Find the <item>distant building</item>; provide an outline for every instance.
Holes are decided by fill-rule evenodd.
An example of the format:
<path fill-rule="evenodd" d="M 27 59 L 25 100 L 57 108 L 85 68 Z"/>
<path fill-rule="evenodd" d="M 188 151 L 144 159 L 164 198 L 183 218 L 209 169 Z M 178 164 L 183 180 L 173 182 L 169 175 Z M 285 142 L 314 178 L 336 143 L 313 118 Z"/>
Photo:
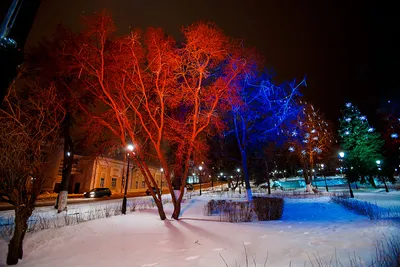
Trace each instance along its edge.
<path fill-rule="evenodd" d="M 112 192 L 117 193 L 123 192 L 125 180 L 127 164 L 123 161 L 110 158 L 74 155 L 74 163 L 71 174 L 68 191 L 70 193 L 82 193 L 96 187 L 106 187 L 110 188 Z M 62 175 L 63 157 L 63 152 L 61 149 L 49 164 L 46 181 L 43 187 L 42 191 L 55 192 L 59 192 Z M 136 189 L 142 189 L 147 188 L 144 178 L 140 171 L 136 167 L 131 161 L 130 166 L 128 184 L 128 192 L 133 191 Z M 150 172 L 151 172 L 159 187 L 161 187 L 161 179 L 163 179 L 162 186 L 166 186 L 166 182 L 159 168 L 149 166 Z"/>

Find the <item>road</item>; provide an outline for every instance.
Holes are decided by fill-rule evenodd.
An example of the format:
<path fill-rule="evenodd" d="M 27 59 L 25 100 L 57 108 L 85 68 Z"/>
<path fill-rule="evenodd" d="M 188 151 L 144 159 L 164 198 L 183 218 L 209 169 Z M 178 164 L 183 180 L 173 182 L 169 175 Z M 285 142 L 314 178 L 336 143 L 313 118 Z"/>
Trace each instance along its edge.
<path fill-rule="evenodd" d="M 123 193 L 113 193 L 111 197 L 95 198 L 84 198 L 83 195 L 79 197 L 74 196 L 68 198 L 68 204 L 85 204 L 93 202 L 97 202 L 118 199 L 123 199 Z M 51 206 L 55 204 L 55 198 L 41 198 L 40 196 L 36 203 L 35 207 L 40 207 Z M 141 197 L 146 195 L 145 189 L 141 189 L 134 192 L 129 192 L 127 195 L 128 198 Z M 13 210 L 13 207 L 10 203 L 0 202 L 0 211 Z M 202 184 L 202 189 L 207 189 L 211 187 L 211 183 Z M 163 187 L 163 195 L 168 194 L 169 196 L 169 190 Z M 221 186 L 221 183 L 214 182 L 214 187 Z M 194 190 L 199 190 L 200 186 L 198 185 L 194 185 Z"/>

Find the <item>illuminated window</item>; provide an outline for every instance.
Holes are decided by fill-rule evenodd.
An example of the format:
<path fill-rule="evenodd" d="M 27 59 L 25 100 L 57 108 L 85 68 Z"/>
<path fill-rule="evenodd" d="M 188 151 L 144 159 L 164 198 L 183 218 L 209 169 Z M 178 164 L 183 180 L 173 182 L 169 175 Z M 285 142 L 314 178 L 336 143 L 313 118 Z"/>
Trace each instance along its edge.
<path fill-rule="evenodd" d="M 114 188 L 116 187 L 117 182 L 117 178 L 112 178 L 112 180 L 111 187 Z"/>
<path fill-rule="evenodd" d="M 145 188 L 145 183 L 146 182 L 142 181 L 142 188 Z"/>
<path fill-rule="evenodd" d="M 105 178 L 100 178 L 100 187 L 104 187 Z"/>

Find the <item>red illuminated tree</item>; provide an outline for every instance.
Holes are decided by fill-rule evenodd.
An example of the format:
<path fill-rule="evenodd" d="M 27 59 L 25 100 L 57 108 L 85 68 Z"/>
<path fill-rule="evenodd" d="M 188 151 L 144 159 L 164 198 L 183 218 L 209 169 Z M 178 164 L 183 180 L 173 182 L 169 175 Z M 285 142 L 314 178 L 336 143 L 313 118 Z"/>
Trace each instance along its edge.
<path fill-rule="evenodd" d="M 161 29 L 148 29 L 144 35 L 139 31 L 133 31 L 126 36 L 118 37 L 114 35 L 115 27 L 111 18 L 104 12 L 86 20 L 87 29 L 77 37 L 81 40 L 76 45 L 65 49 L 64 56 L 67 66 L 78 78 L 81 88 L 94 96 L 97 109 L 101 109 L 102 113 L 93 114 L 93 109 L 81 108 L 91 116 L 91 122 L 102 125 L 121 141 L 121 148 L 133 142 L 135 156 L 132 158 L 142 173 L 149 188 L 158 186 L 148 167 L 146 159 L 150 155 L 162 166 L 174 206 L 173 218 L 178 219 L 180 212 L 180 207 L 191 160 L 200 160 L 196 156 L 206 149 L 205 138 L 223 127 L 219 115 L 226 108 L 223 104 L 230 92 L 230 85 L 247 64 L 235 49 L 239 45 L 227 38 L 214 24 L 198 23 L 183 29 L 184 41 L 178 46 L 173 39 L 165 35 Z M 166 218 L 158 191 L 149 190 L 157 206 L 161 220 Z M 173 177 L 180 179 L 180 193 L 177 197 L 173 191 Z M 172 159 L 167 157 L 167 151 L 173 149 L 175 155 Z"/>
<path fill-rule="evenodd" d="M 294 127 L 286 133 L 289 135 L 289 145 L 290 143 L 289 151 L 296 153 L 303 166 L 303 174 L 306 184 L 306 191 L 310 193 L 314 167 L 317 160 L 322 158 L 330 149 L 334 142 L 334 137 L 331 125 L 324 119 L 322 114 L 312 105 L 304 102 L 304 106 L 297 119 L 294 123 Z"/>

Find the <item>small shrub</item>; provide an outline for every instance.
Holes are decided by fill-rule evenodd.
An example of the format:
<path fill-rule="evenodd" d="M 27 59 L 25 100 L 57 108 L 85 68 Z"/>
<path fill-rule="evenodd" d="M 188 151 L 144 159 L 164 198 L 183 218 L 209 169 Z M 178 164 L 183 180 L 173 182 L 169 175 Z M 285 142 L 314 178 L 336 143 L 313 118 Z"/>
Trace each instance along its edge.
<path fill-rule="evenodd" d="M 131 212 L 134 212 L 135 211 L 137 206 L 137 202 L 133 201 L 129 203 L 129 207 Z"/>
<path fill-rule="evenodd" d="M 397 237 L 393 236 L 388 238 L 386 236 L 381 240 L 377 241 L 375 244 L 376 251 L 375 255 L 372 260 L 372 264 L 371 266 L 381 267 L 394 266 L 400 266 L 400 241 L 399 237 Z"/>
<path fill-rule="evenodd" d="M 238 202 L 228 201 L 230 202 L 225 202 L 225 205 L 223 210 L 224 220 L 224 221 L 235 222 L 250 222 L 253 216 L 253 210 L 252 203 L 250 202 Z"/>
<path fill-rule="evenodd" d="M 252 220 L 253 214 L 253 208 L 251 202 L 239 201 L 232 201 L 220 200 L 214 201 L 216 200 L 210 200 L 205 206 L 205 214 L 209 216 L 216 215 L 220 215 L 220 221 L 235 222 L 248 222 Z"/>
<path fill-rule="evenodd" d="M 367 216 L 372 220 L 377 219 L 381 219 L 383 214 L 383 210 L 378 206 L 365 201 L 361 201 L 356 199 L 350 198 L 346 195 L 338 194 L 340 195 L 335 195 L 331 197 L 331 200 L 335 203 L 341 205 L 347 209 L 354 212 L 358 214 Z"/>
<path fill-rule="evenodd" d="M 112 212 L 112 206 L 108 205 L 106 207 L 105 205 L 104 211 L 105 217 L 108 218 L 112 216 L 113 215 Z"/>
<path fill-rule="evenodd" d="M 216 200 L 211 200 L 206 204 L 205 209 L 205 214 L 209 216 L 216 214 L 220 214 L 225 210 L 226 206 L 226 200 L 220 200 L 214 201 Z"/>
<path fill-rule="evenodd" d="M 63 220 L 64 218 L 64 225 L 67 226 L 72 225 L 73 223 L 73 221 L 71 217 L 69 216 L 68 215 L 66 211 L 64 214 Z"/>
<path fill-rule="evenodd" d="M 254 210 L 257 215 L 259 221 L 276 220 L 280 219 L 282 217 L 283 211 L 283 206 L 284 202 L 282 198 L 259 197 L 258 197 L 254 197 L 253 200 Z"/>

